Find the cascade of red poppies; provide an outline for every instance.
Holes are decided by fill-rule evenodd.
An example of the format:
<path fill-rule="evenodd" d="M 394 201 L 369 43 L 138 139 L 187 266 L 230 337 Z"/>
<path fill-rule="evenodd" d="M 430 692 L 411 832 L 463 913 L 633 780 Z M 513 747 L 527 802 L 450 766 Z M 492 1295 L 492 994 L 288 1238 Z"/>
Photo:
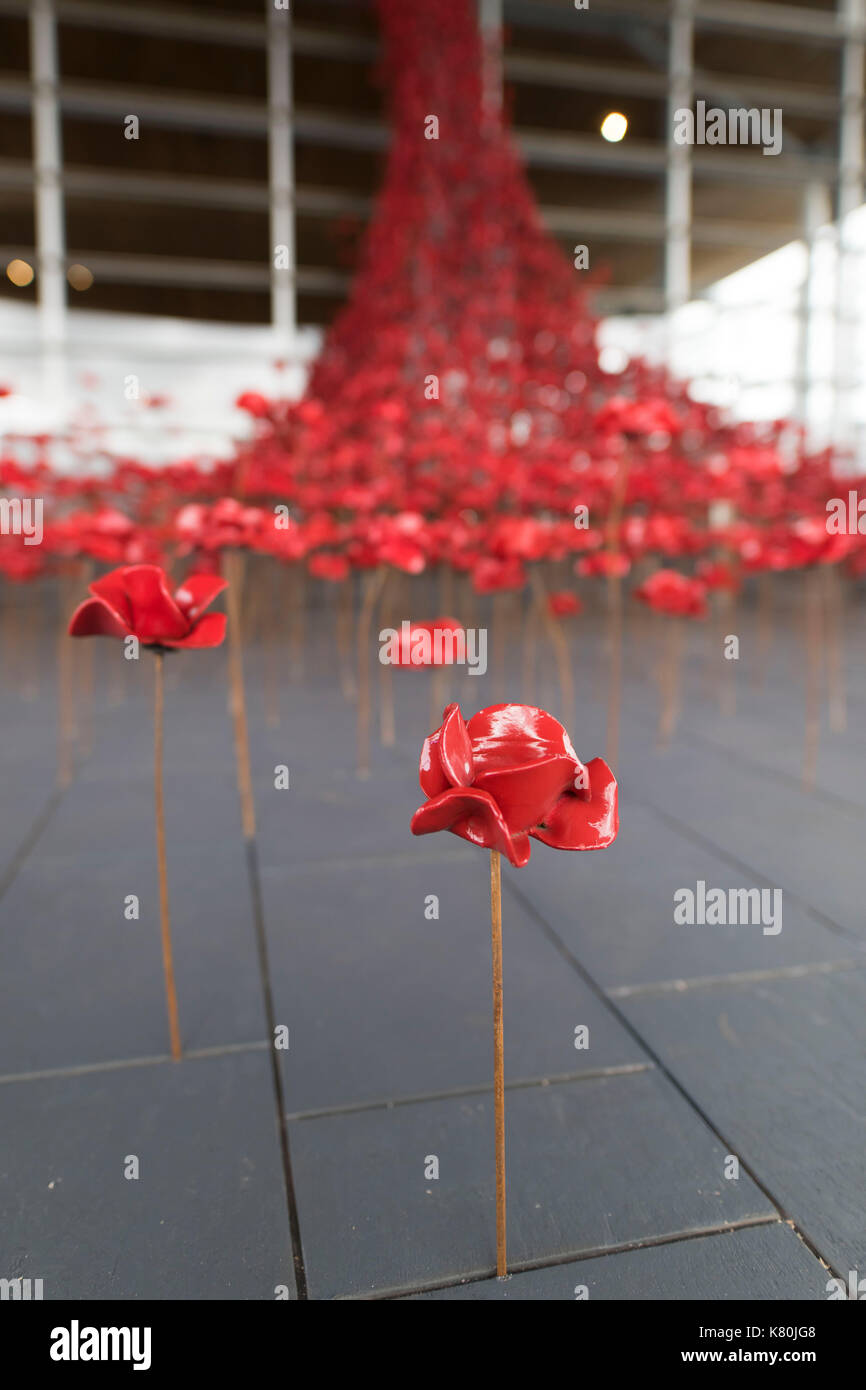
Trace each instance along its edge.
<path fill-rule="evenodd" d="M 393 139 L 383 186 L 348 303 L 327 337 L 304 400 L 298 407 L 273 407 L 244 463 L 245 481 L 253 491 L 276 463 L 299 485 L 305 507 L 338 503 L 361 512 L 379 506 L 439 515 L 454 509 L 533 511 L 550 478 L 566 483 L 558 504 L 565 509 L 574 490 L 573 453 L 593 414 L 589 382 L 600 383 L 594 332 L 574 271 L 542 229 L 528 184 L 505 131 L 485 117 L 481 97 L 481 55 L 474 7 L 462 0 L 435 0 L 421 7 L 380 0 L 385 72 L 389 80 Z"/>
<path fill-rule="evenodd" d="M 830 452 L 810 456 L 802 435 L 786 421 L 736 425 L 663 372 L 636 358 L 616 377 L 601 369 L 581 278 L 544 229 L 506 125 L 490 119 L 481 99 L 482 56 L 474 3 L 469 0 L 432 0 L 422 6 L 378 0 L 393 137 L 384 181 L 348 302 L 329 333 L 301 403 L 247 399 L 258 432 L 238 458 L 237 483 L 247 495 L 281 495 L 292 503 L 299 525 L 273 549 L 288 560 L 306 556 L 312 573 L 339 580 L 350 568 L 386 563 L 413 573 L 440 561 L 470 573 L 478 591 L 524 587 L 524 563 L 607 549 L 587 559 L 578 572 L 607 574 L 645 556 L 687 557 L 729 542 L 746 567 L 790 567 L 843 556 L 858 545 L 857 536 L 838 539 L 830 557 L 821 513 L 835 486 Z M 737 526 L 710 527 L 708 509 L 717 500 L 725 500 Z M 584 507 L 592 524 L 575 527 L 575 508 Z"/>

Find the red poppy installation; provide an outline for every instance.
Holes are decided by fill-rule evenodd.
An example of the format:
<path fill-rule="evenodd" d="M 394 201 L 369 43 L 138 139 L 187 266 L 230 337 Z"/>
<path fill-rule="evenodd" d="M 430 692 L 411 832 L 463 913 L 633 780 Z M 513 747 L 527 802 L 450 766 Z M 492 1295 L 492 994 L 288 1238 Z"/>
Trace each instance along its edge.
<path fill-rule="evenodd" d="M 172 1059 L 181 1058 L 181 1043 L 171 937 L 166 856 L 163 781 L 163 711 L 164 705 L 163 660 L 166 651 L 211 648 L 222 644 L 226 625 L 226 615 L 206 611 L 227 584 L 219 575 L 190 575 L 172 595 L 167 574 L 156 564 L 122 566 L 90 584 L 90 597 L 78 606 L 69 623 L 69 634 L 74 637 L 104 636 L 124 639 L 129 644 L 127 655 L 137 657 L 139 645 L 149 648 L 155 657 L 154 739 L 154 785 L 162 950 Z"/>
<path fill-rule="evenodd" d="M 44 543 L 32 551 L 21 536 L 0 536 L 0 592 L 64 570 L 75 559 L 101 565 L 160 563 L 193 554 L 196 568 L 219 568 L 221 551 L 250 557 L 248 593 L 271 562 L 290 593 L 292 679 L 302 673 L 304 583 L 327 587 L 337 613 L 342 684 L 350 699 L 358 689 L 358 768 L 368 772 L 374 610 L 386 621 L 453 612 L 468 624 L 478 596 L 491 596 L 493 671 L 503 672 L 509 624 L 530 589 L 524 629 L 524 695 L 531 700 L 536 628 L 543 621 L 557 660 L 563 721 L 569 725 L 575 645 L 562 587 L 573 568 L 589 612 L 607 590 L 608 631 L 605 658 L 588 664 L 608 672 L 606 759 L 617 769 L 621 673 L 631 615 L 625 604 L 627 573 L 640 584 L 653 569 L 699 577 L 702 562 L 716 569 L 706 577 L 717 619 L 727 610 L 725 587 L 756 578 L 767 595 L 773 575 L 801 571 L 807 578 L 807 742 L 805 781 L 813 777 L 822 686 L 830 698 L 831 731 L 844 726 L 841 584 L 866 574 L 866 532 L 857 528 L 866 487 L 830 449 L 816 453 L 793 421 L 737 422 L 650 363 L 634 357 L 620 372 L 605 371 L 586 297 L 588 281 L 545 230 L 504 116 L 485 107 L 476 0 L 376 0 L 393 132 L 384 183 L 363 241 L 349 301 L 331 327 L 300 402 L 245 392 L 236 403 L 251 419 L 251 435 L 227 462 L 187 459 L 158 470 L 106 452 L 100 430 L 4 441 L 0 489 L 47 500 Z M 392 668 L 378 672 L 383 743 L 393 741 Z M 434 609 L 418 614 L 407 596 L 435 577 L 440 586 Z M 354 592 L 360 577 L 363 597 L 357 622 L 357 683 L 349 669 Z M 689 614 L 669 614 L 666 663 Z M 55 448 L 82 464 L 77 475 L 52 467 Z M 756 650 L 759 663 L 771 615 L 762 608 Z M 725 661 L 720 685 L 733 697 L 734 664 Z M 278 702 L 273 670 L 266 691 L 270 719 Z M 853 499 L 853 508 L 827 510 L 841 496 Z M 291 509 L 291 524 L 279 525 L 274 513 Z M 239 597 L 230 567 L 230 609 Z M 239 768 L 246 766 L 239 722 Z"/>
<path fill-rule="evenodd" d="M 490 851 L 493 998 L 494 1008 L 494 1083 L 497 1229 L 497 1276 L 503 1278 L 507 1275 L 505 1155 L 502 943 L 500 855 L 504 853 L 516 868 L 529 862 L 532 838 L 560 850 L 594 850 L 610 846 L 618 832 L 618 788 L 613 772 L 601 757 L 582 764 L 563 725 L 542 709 L 523 704 L 499 704 L 481 710 L 466 723 L 456 702 L 445 709 L 441 727 L 424 741 L 420 761 L 420 783 L 428 799 L 412 817 L 411 830 L 416 836 L 446 830 Z"/>

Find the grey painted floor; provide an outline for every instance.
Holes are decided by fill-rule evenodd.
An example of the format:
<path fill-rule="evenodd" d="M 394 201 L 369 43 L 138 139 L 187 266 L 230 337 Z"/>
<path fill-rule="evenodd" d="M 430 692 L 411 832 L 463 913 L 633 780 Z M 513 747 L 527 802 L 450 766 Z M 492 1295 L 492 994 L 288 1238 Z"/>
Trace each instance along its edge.
<path fill-rule="evenodd" d="M 5 649 L 0 681 L 0 1278 L 43 1278 L 46 1298 L 117 1298 L 824 1299 L 830 1275 L 866 1268 L 866 623 L 848 612 L 848 732 L 830 733 L 824 715 L 815 788 L 802 790 L 804 657 L 796 605 L 777 615 L 771 651 L 761 656 L 754 615 L 740 613 L 741 660 L 730 674 L 711 626 L 692 630 L 683 677 L 684 710 L 671 748 L 656 750 L 655 628 L 642 616 L 629 617 L 620 755 L 621 837 L 605 853 L 569 856 L 535 845 L 529 867 L 503 870 L 510 1279 L 496 1281 L 487 856 L 449 835 L 412 839 L 407 824 L 419 800 L 416 757 L 429 722 L 430 686 L 426 673 L 394 672 L 397 744 L 383 749 L 374 728 L 371 777 L 355 776 L 355 711 L 339 691 L 330 611 L 308 613 L 305 673 L 251 641 L 245 658 L 258 829 L 252 856 L 242 841 L 222 651 L 173 656 L 168 665 L 166 777 L 170 887 L 184 1061 L 168 1060 L 153 827 L 150 658 L 117 674 L 120 648 L 76 646 L 77 681 L 96 693 L 77 702 L 80 733 L 75 780 L 57 795 L 54 644 L 47 632 L 22 663 Z M 673 893 L 703 880 L 708 888 L 781 889 L 782 925 L 676 925 Z M 568 722 L 582 758 L 604 752 L 603 630 L 589 617 L 571 635 L 579 715 Z M 450 682 L 466 713 L 498 698 L 498 675 Z M 561 713 L 552 662 L 539 634 L 537 701 Z M 508 634 L 506 695 L 524 696 L 520 637 Z M 737 714 L 720 713 L 720 687 L 734 674 Z M 288 1028 L 288 1049 L 272 1048 L 272 1026 Z M 289 768 L 289 790 L 274 788 L 274 769 Z M 137 921 L 123 911 L 131 894 L 140 900 Z"/>

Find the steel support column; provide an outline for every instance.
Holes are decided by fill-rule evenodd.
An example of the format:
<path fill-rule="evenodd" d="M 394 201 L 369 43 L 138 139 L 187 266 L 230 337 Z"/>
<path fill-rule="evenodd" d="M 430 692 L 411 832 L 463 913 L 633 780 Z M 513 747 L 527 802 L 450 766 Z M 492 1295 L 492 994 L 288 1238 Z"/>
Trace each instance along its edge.
<path fill-rule="evenodd" d="M 293 100 L 292 93 L 291 17 L 288 7 L 278 9 L 274 0 L 265 0 L 267 28 L 268 129 L 271 280 L 271 323 L 286 349 L 293 349 L 297 326 L 296 284 L 297 272 L 294 195 L 294 159 L 292 113 Z"/>
<path fill-rule="evenodd" d="M 32 136 L 34 185 L 36 259 L 40 343 L 45 401 L 63 414 L 66 398 L 66 265 L 64 203 L 62 185 L 62 148 L 58 80 L 56 22 L 53 0 L 33 0 L 30 11 L 30 49 L 32 96 Z"/>
<path fill-rule="evenodd" d="M 668 322 L 666 328 L 666 355 L 670 364 L 674 347 L 671 315 L 689 300 L 691 284 L 692 153 L 689 144 L 678 144 L 674 137 L 677 111 L 691 108 L 693 97 L 693 0 L 674 0 L 669 24 L 668 65 L 669 88 L 667 122 L 665 195 L 664 297 Z"/>
<path fill-rule="evenodd" d="M 847 217 L 863 203 L 864 179 L 864 38 L 863 34 L 864 0 L 839 0 L 839 13 L 845 27 L 841 58 L 841 100 L 838 155 L 836 306 L 834 369 L 835 441 L 841 445 L 851 445 L 855 432 L 855 391 L 862 390 L 857 352 L 858 323 L 850 309 L 860 301 L 860 275 L 863 253 L 852 242 Z"/>

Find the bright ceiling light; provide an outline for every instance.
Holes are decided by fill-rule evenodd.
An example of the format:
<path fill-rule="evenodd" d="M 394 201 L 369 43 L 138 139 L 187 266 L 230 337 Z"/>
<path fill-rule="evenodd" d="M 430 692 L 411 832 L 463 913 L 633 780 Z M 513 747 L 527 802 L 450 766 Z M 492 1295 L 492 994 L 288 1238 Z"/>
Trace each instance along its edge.
<path fill-rule="evenodd" d="M 627 118 L 620 112 L 611 112 L 603 119 L 600 129 L 602 135 L 608 142 L 620 142 L 624 137 L 628 128 Z"/>
<path fill-rule="evenodd" d="M 31 265 L 22 259 L 13 259 L 6 267 L 6 274 L 11 283 L 18 287 L 26 287 L 34 280 L 34 271 Z"/>

